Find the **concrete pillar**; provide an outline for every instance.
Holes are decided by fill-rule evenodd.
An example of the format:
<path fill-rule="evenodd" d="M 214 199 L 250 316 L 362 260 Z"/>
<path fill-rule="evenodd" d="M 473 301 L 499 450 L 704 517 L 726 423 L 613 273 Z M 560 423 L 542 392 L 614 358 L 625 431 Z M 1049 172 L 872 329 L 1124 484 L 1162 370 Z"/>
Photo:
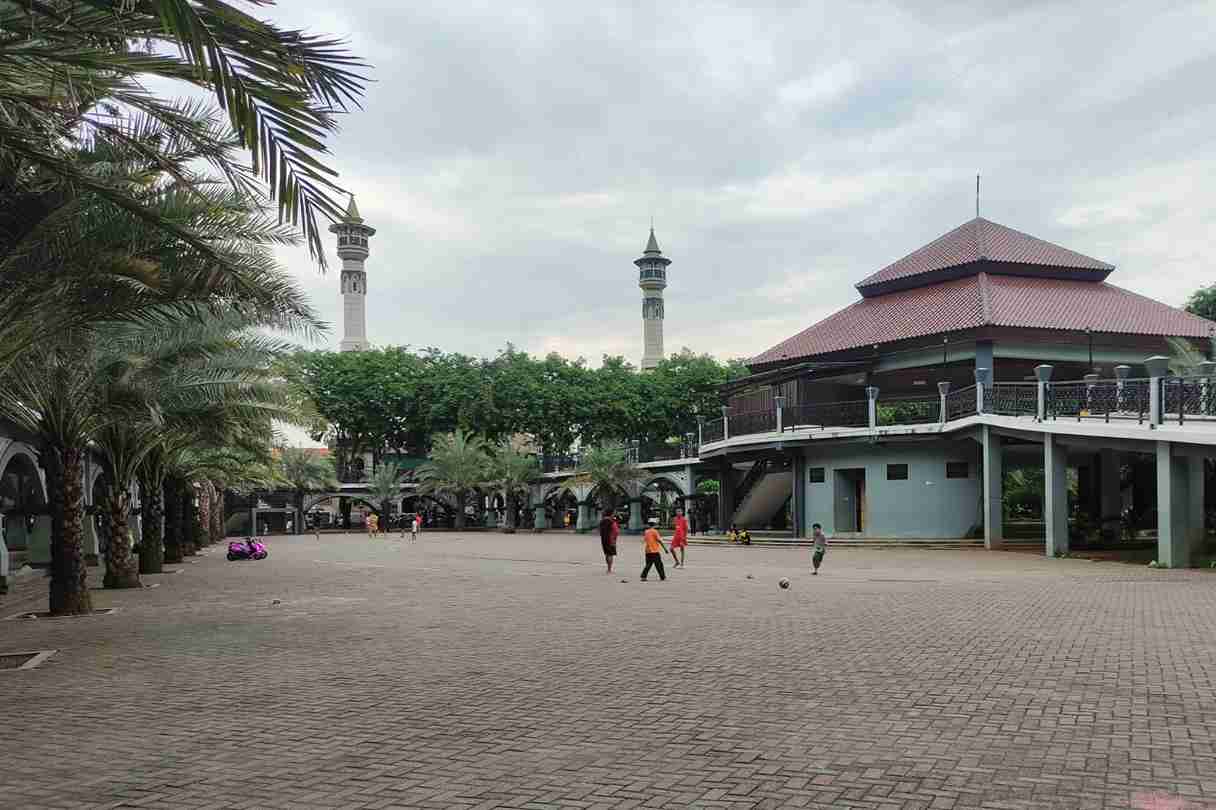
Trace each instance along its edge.
<path fill-rule="evenodd" d="M 1121 466 L 1119 453 L 1112 449 L 1105 449 L 1099 452 L 1099 479 L 1100 493 L 1099 500 L 1100 520 L 1104 542 L 1110 542 L 1120 538 L 1122 514 Z"/>
<path fill-rule="evenodd" d="M 1157 562 L 1164 567 L 1176 568 L 1193 565 L 1200 548 L 1203 529 L 1203 476 L 1201 460 L 1173 456 L 1170 442 L 1156 442 L 1157 477 L 1158 539 Z"/>
<path fill-rule="evenodd" d="M 1043 510 L 1046 533 L 1045 553 L 1049 557 L 1069 552 L 1069 539 L 1067 491 L 1067 456 L 1066 449 L 1053 434 L 1047 433 L 1044 437 L 1044 463 L 1045 477 Z"/>
<path fill-rule="evenodd" d="M 876 386 L 869 386 L 865 388 L 868 404 L 868 423 L 870 428 L 873 429 L 877 427 L 877 400 L 879 393 L 879 388 Z"/>
<path fill-rule="evenodd" d="M 774 398 L 776 427 L 777 432 L 783 432 L 783 413 L 785 401 L 785 397 L 779 395 Z"/>
<path fill-rule="evenodd" d="M 534 508 L 533 531 L 541 532 L 548 528 L 544 504 L 543 499 L 538 498 Z"/>
<path fill-rule="evenodd" d="M 630 499 L 629 506 L 629 519 L 627 527 L 627 532 L 631 534 L 641 534 L 643 530 L 641 511 L 641 497 Z"/>
<path fill-rule="evenodd" d="M 937 383 L 937 387 L 939 392 L 939 409 L 940 423 L 945 424 L 948 416 L 947 409 L 947 399 L 951 385 L 949 381 L 942 381 Z"/>
<path fill-rule="evenodd" d="M 1150 425 L 1155 426 L 1163 423 L 1162 380 L 1168 373 L 1169 358 L 1160 355 L 1147 358 L 1144 362 L 1145 367 L 1150 379 Z"/>
<path fill-rule="evenodd" d="M 1003 541 L 1002 485 L 1003 479 L 1003 463 L 1000 437 L 986 424 L 983 428 L 983 511 L 985 547 L 990 550 L 1000 549 Z"/>
<path fill-rule="evenodd" d="M 976 340 L 975 363 L 975 369 L 986 369 L 993 373 L 990 379 L 995 380 L 994 347 L 994 343 L 989 340 Z"/>
<path fill-rule="evenodd" d="M 38 515 L 28 538 L 28 550 L 30 563 L 34 565 L 49 565 L 51 561 L 51 515 Z M 84 515 L 82 520 L 89 521 L 91 516 Z"/>
<path fill-rule="evenodd" d="M 585 532 L 590 530 L 589 515 L 589 505 L 587 501 L 579 501 L 577 509 L 576 532 Z"/>
<path fill-rule="evenodd" d="M 726 462 L 721 469 L 719 500 L 719 529 L 724 532 L 729 529 L 733 517 L 735 490 L 735 470 Z"/>
<path fill-rule="evenodd" d="M 974 370 L 975 384 L 976 407 L 977 414 L 984 413 L 985 409 L 985 389 L 992 381 L 991 369 L 987 367 L 978 367 Z"/>
<path fill-rule="evenodd" d="M 729 439 L 729 408 L 726 406 L 721 406 L 721 416 L 723 424 L 723 440 Z"/>
<path fill-rule="evenodd" d="M 806 515 L 807 466 L 805 457 L 799 452 L 795 452 L 792 461 L 792 471 L 791 518 L 794 538 L 802 538 L 807 536 Z"/>

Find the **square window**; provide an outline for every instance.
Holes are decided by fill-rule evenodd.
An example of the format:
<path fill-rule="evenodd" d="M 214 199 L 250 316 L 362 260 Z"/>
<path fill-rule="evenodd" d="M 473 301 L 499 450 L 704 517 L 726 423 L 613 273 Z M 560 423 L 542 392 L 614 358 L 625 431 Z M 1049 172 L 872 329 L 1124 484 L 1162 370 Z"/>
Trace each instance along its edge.
<path fill-rule="evenodd" d="M 969 477 L 969 462 L 946 462 L 946 477 L 949 479 L 964 479 Z"/>
<path fill-rule="evenodd" d="M 825 483 L 825 467 L 810 467 L 808 474 L 810 483 Z"/>
<path fill-rule="evenodd" d="M 887 464 L 887 480 L 908 480 L 908 464 Z"/>

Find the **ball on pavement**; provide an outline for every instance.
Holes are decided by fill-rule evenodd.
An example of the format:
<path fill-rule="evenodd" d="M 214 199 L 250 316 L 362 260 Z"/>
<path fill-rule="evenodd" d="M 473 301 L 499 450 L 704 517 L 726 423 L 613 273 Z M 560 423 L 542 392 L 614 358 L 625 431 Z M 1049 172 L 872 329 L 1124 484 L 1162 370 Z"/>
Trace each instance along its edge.
<path fill-rule="evenodd" d="M 781 578 L 778 584 L 781 589 L 788 589 L 791 584 L 789 578 Z"/>

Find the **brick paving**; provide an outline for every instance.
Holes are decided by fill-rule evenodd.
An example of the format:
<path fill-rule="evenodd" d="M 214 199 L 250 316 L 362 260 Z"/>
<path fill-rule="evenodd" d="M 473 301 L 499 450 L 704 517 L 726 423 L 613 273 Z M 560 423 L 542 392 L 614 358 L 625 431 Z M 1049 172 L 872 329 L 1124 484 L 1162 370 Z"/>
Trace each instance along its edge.
<path fill-rule="evenodd" d="M 158 578 L 155 590 L 95 594 L 98 607 L 120 607 L 114 615 L 81 619 L 0 621 L 0 650 L 61 649 L 38 671 L 0 672 L 0 806 L 17 808 L 677 808 L 1173 808 L 1216 807 L 1216 574 L 977 551 L 833 550 L 820 577 L 809 576 L 807 550 L 693 547 L 687 569 L 671 572 L 667 582 L 637 582 L 641 556 L 633 538 L 625 538 L 620 576 L 604 576 L 596 538 L 565 535 L 429 534 L 416 544 L 351 537 L 273 539 L 267 562 L 228 563 L 216 552 Z"/>

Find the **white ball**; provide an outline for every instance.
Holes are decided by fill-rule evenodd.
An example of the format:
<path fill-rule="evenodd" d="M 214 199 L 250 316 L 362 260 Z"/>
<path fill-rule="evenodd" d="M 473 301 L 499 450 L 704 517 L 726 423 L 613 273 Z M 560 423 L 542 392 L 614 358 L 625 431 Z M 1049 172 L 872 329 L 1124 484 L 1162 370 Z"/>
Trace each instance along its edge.
<path fill-rule="evenodd" d="M 789 578 L 781 578 L 778 584 L 781 589 L 788 589 L 791 584 Z"/>

